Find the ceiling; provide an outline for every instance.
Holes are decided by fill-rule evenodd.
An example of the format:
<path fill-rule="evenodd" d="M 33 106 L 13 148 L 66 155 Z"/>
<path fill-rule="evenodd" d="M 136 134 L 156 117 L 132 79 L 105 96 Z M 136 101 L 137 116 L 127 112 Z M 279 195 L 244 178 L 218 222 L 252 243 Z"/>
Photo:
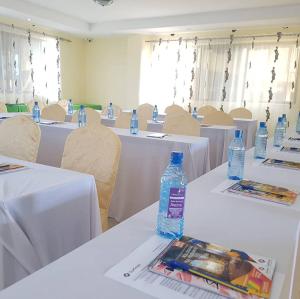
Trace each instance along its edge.
<path fill-rule="evenodd" d="M 53 0 L 49 1 L 41 0 L 0 0 L 0 15 L 25 20 L 30 18 L 31 22 L 57 30 L 77 34 L 82 36 L 91 37 L 116 33 L 123 33 L 134 32 L 143 33 L 193 29 L 219 29 L 225 26 L 273 25 L 278 24 L 283 25 L 300 24 L 300 0 L 115 0 L 111 6 L 103 7 L 90 0 Z"/>

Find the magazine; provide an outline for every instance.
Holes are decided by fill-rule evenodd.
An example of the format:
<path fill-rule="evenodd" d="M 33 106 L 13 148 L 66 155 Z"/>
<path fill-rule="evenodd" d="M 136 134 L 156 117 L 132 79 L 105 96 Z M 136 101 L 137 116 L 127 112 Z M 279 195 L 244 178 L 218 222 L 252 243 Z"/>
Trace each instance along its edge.
<path fill-rule="evenodd" d="M 249 180 L 241 180 L 231 186 L 224 191 L 226 191 L 239 194 L 264 200 L 278 203 L 286 205 L 293 205 L 298 195 L 298 193 L 285 188 L 262 183 L 256 182 Z"/>
<path fill-rule="evenodd" d="M 261 298 L 269 298 L 271 294 L 272 280 L 276 264 L 273 259 L 251 255 L 241 251 L 226 248 L 215 244 L 209 243 L 183 236 L 180 240 L 173 240 L 167 247 L 149 266 L 149 270 L 180 281 L 208 290 L 230 298 L 254 299 Z"/>
<path fill-rule="evenodd" d="M 4 163 L 6 164 L 0 164 L 0 174 L 4 173 L 11 172 L 19 170 L 26 168 L 25 166 L 13 164 L 8 164 Z"/>
<path fill-rule="evenodd" d="M 284 152 L 300 153 L 300 148 L 296 147 L 293 147 L 283 146 L 280 150 Z"/>
<path fill-rule="evenodd" d="M 273 166 L 283 168 L 296 170 L 300 170 L 300 164 L 299 162 L 287 161 L 276 159 L 267 159 L 262 162 L 262 163 L 267 166 Z"/>

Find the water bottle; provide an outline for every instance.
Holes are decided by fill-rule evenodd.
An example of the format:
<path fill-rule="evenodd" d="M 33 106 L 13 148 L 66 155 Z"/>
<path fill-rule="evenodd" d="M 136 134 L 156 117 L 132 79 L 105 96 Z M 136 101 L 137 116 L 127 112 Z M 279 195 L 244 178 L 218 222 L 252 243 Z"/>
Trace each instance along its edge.
<path fill-rule="evenodd" d="M 255 146 L 254 154 L 254 158 L 259 159 L 265 159 L 266 157 L 266 152 L 268 133 L 265 121 L 260 123 L 259 127 L 256 133 Z"/>
<path fill-rule="evenodd" d="M 183 152 L 172 152 L 171 155 L 170 163 L 166 169 L 161 179 L 160 196 L 158 217 L 157 222 L 157 234 L 163 237 L 171 239 L 179 239 L 183 236 L 184 216 L 184 210 L 187 180 L 183 170 L 182 162 L 183 162 Z"/>
<path fill-rule="evenodd" d="M 288 123 L 287 119 L 286 114 L 282 114 L 282 121 L 286 132 L 287 126 L 288 128 Z"/>
<path fill-rule="evenodd" d="M 34 106 L 32 110 L 32 115 L 33 121 L 35 121 L 37 123 L 41 122 L 40 121 L 40 109 L 38 105 L 38 103 L 39 102 L 35 101 Z"/>
<path fill-rule="evenodd" d="M 197 109 L 195 106 L 192 113 L 192 117 L 196 119 L 197 119 L 198 113 L 197 114 Z"/>
<path fill-rule="evenodd" d="M 300 113 L 299 111 L 298 118 L 296 127 L 296 131 L 299 135 L 300 133 Z"/>
<path fill-rule="evenodd" d="M 232 180 L 239 180 L 243 179 L 244 170 L 245 152 L 245 148 L 243 142 L 242 135 L 242 131 L 240 130 L 236 130 L 235 132 L 235 136 L 231 143 L 230 144 L 228 150 L 228 178 Z"/>
<path fill-rule="evenodd" d="M 132 115 L 130 125 L 130 133 L 136 135 L 134 134 L 138 134 L 138 118 L 136 110 L 134 108 Z"/>
<path fill-rule="evenodd" d="M 68 102 L 68 109 L 67 107 L 68 111 L 68 115 L 73 115 L 73 106 L 72 99 L 69 99 Z"/>
<path fill-rule="evenodd" d="M 155 122 L 157 122 L 158 118 L 158 110 L 157 105 L 155 105 L 153 111 L 152 116 L 152 120 Z"/>
<path fill-rule="evenodd" d="M 281 147 L 283 143 L 285 133 L 285 129 L 284 125 L 282 121 L 282 117 L 278 117 L 278 121 L 275 129 L 274 138 L 274 144 L 272 144 L 276 147 Z"/>
<path fill-rule="evenodd" d="M 107 109 L 107 116 L 109 119 L 113 119 L 114 117 L 114 113 L 112 103 L 110 103 Z"/>
<path fill-rule="evenodd" d="M 86 125 L 86 113 L 84 105 L 80 105 L 80 109 L 78 115 L 78 126 L 81 127 L 85 127 Z"/>

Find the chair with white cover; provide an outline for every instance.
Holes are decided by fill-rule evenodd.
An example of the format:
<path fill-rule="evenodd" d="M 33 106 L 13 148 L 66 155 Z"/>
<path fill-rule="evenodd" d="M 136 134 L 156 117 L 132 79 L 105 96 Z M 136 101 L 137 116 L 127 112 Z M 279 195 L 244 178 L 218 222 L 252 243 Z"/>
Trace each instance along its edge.
<path fill-rule="evenodd" d="M 91 108 L 85 108 L 86 115 L 87 121 L 87 125 L 95 125 L 100 124 L 101 121 L 100 114 L 99 112 Z M 76 122 L 76 123 L 78 122 L 78 118 L 79 110 L 78 110 L 73 114 L 71 122 Z"/>
<path fill-rule="evenodd" d="M 242 108 L 237 108 L 230 111 L 230 113 L 229 113 L 232 118 L 239 118 L 248 119 L 252 119 L 252 112 L 249 110 L 245 108 L 240 107 Z"/>
<path fill-rule="evenodd" d="M 68 107 L 69 101 L 65 99 L 62 99 L 58 101 L 57 104 L 60 105 L 66 112 L 68 109 Z"/>
<path fill-rule="evenodd" d="M 122 110 L 119 106 L 113 104 L 112 106 L 113 108 L 114 113 L 114 117 L 118 117 L 121 114 Z M 108 106 L 106 106 L 102 111 L 102 115 L 107 115 L 108 113 Z"/>
<path fill-rule="evenodd" d="M 208 105 L 201 107 L 198 109 L 198 115 L 206 116 L 214 112 L 218 111 L 215 107 Z"/>
<path fill-rule="evenodd" d="M 7 112 L 7 108 L 5 104 L 5 103 L 0 102 L 0 113 L 6 113 Z"/>
<path fill-rule="evenodd" d="M 181 114 L 185 112 L 188 112 L 184 110 L 181 106 L 174 104 L 172 105 L 171 105 L 167 107 L 166 106 L 165 113 L 171 115 L 176 115 Z"/>
<path fill-rule="evenodd" d="M 43 119 L 51 120 L 56 121 L 64 122 L 65 120 L 66 112 L 64 108 L 58 104 L 54 104 L 47 106 L 42 110 L 41 117 Z"/>
<path fill-rule="evenodd" d="M 146 132 L 148 124 L 148 120 L 151 120 L 154 108 L 155 107 L 147 103 L 144 104 L 140 105 L 139 105 L 137 109 L 138 118 L 139 122 L 139 129 Z"/>
<path fill-rule="evenodd" d="M 37 158 L 38 150 L 40 142 L 41 132 L 39 127 L 29 116 L 20 115 L 3 121 L 0 125 L 0 154 L 14 158 L 31 162 L 35 162 Z"/>
<path fill-rule="evenodd" d="M 171 115 L 167 115 L 163 126 L 163 132 L 169 134 L 187 135 L 194 136 L 200 136 L 200 123 L 187 113 L 188 114 Z"/>
<path fill-rule="evenodd" d="M 108 213 L 117 175 L 121 150 L 121 142 L 119 138 L 111 129 L 104 126 L 99 123 L 99 124 L 92 126 L 88 126 L 74 130 L 68 137 L 65 144 L 61 167 L 63 168 L 93 175 L 96 182 L 103 232 L 108 229 Z"/>
<path fill-rule="evenodd" d="M 234 124 L 233 118 L 228 114 L 221 111 L 215 111 L 217 112 L 213 112 L 203 118 L 202 124 L 213 125 L 218 125 L 233 126 Z"/>
<path fill-rule="evenodd" d="M 119 116 L 117 118 L 115 122 L 115 127 L 118 128 L 123 128 L 128 129 L 130 128 L 131 114 L 130 112 L 121 112 Z"/>

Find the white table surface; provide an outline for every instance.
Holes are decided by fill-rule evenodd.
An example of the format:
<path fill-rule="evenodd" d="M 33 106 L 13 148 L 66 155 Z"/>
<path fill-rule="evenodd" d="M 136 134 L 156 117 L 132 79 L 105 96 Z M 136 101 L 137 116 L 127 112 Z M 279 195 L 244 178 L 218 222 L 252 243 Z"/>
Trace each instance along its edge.
<path fill-rule="evenodd" d="M 297 243 L 299 238 L 298 231 L 300 213 L 292 207 L 288 208 L 274 204 L 269 204 L 253 199 L 245 200 L 231 196 L 226 196 L 211 191 L 226 179 L 226 163 L 220 167 L 199 178 L 188 185 L 185 216 L 185 234 L 207 241 L 224 245 L 228 247 L 247 251 L 253 254 L 274 258 L 277 262 L 277 271 L 285 275 L 283 286 L 280 298 L 288 299 L 295 253 L 299 250 Z M 0 299 L 8 299 L 21 297 L 35 299 L 70 298 L 74 299 L 85 298 L 128 298 L 132 299 L 153 298 L 142 292 L 119 283 L 103 276 L 108 270 L 127 256 L 137 247 L 154 235 L 158 207 L 156 202 L 155 204 L 139 213 L 59 260 L 51 264 L 9 288 L 0 293 Z M 264 167 L 265 175 L 268 175 L 268 181 L 275 183 L 281 180 L 281 185 L 286 185 L 289 181 L 293 186 L 295 172 L 291 170 L 278 171 L 271 168 Z M 249 152 L 246 164 L 246 175 L 255 174 L 261 174 L 251 157 L 253 153 Z M 272 151 L 272 155 L 276 155 L 276 151 Z M 296 174 L 299 182 L 299 173 Z"/>
<path fill-rule="evenodd" d="M 92 176 L 55 168 L 26 162 L 0 156 L 0 163 L 14 163 L 27 166 L 27 169 L 9 173 L 0 174 L 0 219 L 1 223 L 0 230 L 0 289 L 9 285 L 66 254 L 100 234 L 100 216 L 95 181 Z"/>
<path fill-rule="evenodd" d="M 137 136 L 131 135 L 127 129 L 111 128 L 120 137 L 122 144 L 121 156 L 116 184 L 111 204 L 110 215 L 118 221 L 122 221 L 155 202 L 159 198 L 160 178 L 169 161 L 171 151 L 182 151 L 184 154 L 184 161 L 186 168 L 186 173 L 189 181 L 193 180 L 210 170 L 209 147 L 209 142 L 207 138 L 175 135 L 165 137 L 164 139 L 157 139 L 146 137 L 149 133 L 141 131 Z M 77 123 L 64 123 L 55 125 L 40 125 L 41 131 L 41 141 L 37 159 L 38 163 L 59 167 L 61 162 L 65 141 L 68 135 L 77 127 Z"/>

